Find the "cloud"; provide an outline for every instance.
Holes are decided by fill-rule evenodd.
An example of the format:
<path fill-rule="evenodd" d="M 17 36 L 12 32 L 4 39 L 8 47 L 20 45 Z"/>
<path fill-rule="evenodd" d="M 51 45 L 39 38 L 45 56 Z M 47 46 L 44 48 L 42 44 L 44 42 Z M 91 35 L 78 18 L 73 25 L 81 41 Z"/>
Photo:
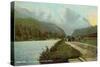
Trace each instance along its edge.
<path fill-rule="evenodd" d="M 93 26 L 97 25 L 97 16 L 96 12 L 93 12 L 89 13 L 87 17 L 90 24 Z"/>

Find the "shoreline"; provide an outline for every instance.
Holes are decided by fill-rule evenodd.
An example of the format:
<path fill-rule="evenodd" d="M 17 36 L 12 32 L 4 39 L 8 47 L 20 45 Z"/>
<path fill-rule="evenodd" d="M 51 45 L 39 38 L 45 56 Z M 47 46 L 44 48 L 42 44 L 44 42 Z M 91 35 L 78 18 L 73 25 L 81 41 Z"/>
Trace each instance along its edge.
<path fill-rule="evenodd" d="M 53 41 L 58 41 L 62 39 L 48 39 L 46 40 L 37 40 L 25 41 L 14 41 L 14 43 L 17 42 L 33 42 L 31 41 L 35 42 L 39 42 L 44 41 L 44 42 Z"/>

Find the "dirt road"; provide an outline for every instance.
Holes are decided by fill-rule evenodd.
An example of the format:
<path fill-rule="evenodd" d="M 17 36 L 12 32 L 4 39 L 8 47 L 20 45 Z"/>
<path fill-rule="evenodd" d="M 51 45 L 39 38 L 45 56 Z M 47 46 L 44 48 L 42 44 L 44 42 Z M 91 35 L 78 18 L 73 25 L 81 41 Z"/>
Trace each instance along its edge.
<path fill-rule="evenodd" d="M 81 52 L 82 56 L 78 59 L 82 58 L 80 59 L 83 59 L 83 61 L 93 61 L 97 60 L 97 50 L 96 46 L 91 45 L 83 43 L 77 42 L 67 42 L 65 43 L 71 46 L 75 49 Z"/>

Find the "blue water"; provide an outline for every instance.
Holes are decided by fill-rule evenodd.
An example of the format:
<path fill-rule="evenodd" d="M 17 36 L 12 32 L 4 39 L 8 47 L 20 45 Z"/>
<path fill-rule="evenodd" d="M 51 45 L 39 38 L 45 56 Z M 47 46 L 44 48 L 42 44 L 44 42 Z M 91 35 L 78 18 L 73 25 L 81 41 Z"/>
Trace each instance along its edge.
<path fill-rule="evenodd" d="M 50 47 L 52 46 L 59 40 L 45 40 L 43 41 L 28 41 L 18 42 L 14 42 L 14 46 L 15 56 L 15 64 L 17 65 L 21 65 L 34 64 L 39 64 L 39 57 L 43 50 L 45 50 L 48 45 L 48 48 L 52 48 Z"/>

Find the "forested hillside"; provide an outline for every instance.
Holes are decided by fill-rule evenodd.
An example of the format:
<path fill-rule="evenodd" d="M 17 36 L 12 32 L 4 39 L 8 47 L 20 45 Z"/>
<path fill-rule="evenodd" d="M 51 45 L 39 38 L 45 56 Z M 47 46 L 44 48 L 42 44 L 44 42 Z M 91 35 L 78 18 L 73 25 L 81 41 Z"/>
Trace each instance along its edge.
<path fill-rule="evenodd" d="M 84 28 L 75 30 L 72 35 L 73 36 L 82 36 L 94 33 L 97 33 L 97 26 L 93 26 L 93 27 Z"/>
<path fill-rule="evenodd" d="M 55 38 L 61 38 L 65 36 L 65 35 L 64 31 L 60 28 L 58 27 L 54 24 L 49 23 L 41 22 L 37 20 L 29 18 L 23 18 L 25 19 L 21 18 L 16 18 L 15 21 L 15 41 L 19 41 L 34 40 L 41 40 Z"/>

